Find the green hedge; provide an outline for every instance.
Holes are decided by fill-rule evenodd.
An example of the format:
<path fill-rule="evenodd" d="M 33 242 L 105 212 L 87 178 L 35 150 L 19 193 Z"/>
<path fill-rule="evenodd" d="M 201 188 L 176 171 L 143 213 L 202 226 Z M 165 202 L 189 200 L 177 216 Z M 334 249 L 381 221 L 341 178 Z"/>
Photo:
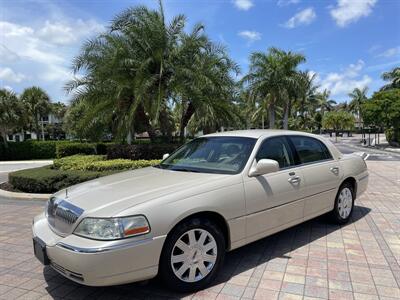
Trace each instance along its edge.
<path fill-rule="evenodd" d="M 15 188 L 23 192 L 38 193 L 53 193 L 66 187 L 103 176 L 112 174 L 112 172 L 77 171 L 67 171 L 55 169 L 51 167 L 48 166 L 44 167 L 24 170 L 13 172 L 9 174 L 9 183 Z"/>
<path fill-rule="evenodd" d="M 170 154 L 181 146 L 177 143 L 172 143 L 170 144 L 144 144 L 122 145 L 115 144 L 111 145 L 107 148 L 107 159 L 118 159 L 120 158 L 134 160 L 146 160 L 161 159 L 164 154 L 168 153 Z"/>
<path fill-rule="evenodd" d="M 151 166 L 158 164 L 161 160 L 132 160 L 122 159 L 106 160 L 106 156 L 100 155 L 75 155 L 54 160 L 54 168 L 62 170 L 68 170 L 91 171 L 112 171 L 123 170 L 136 169 Z"/>
<path fill-rule="evenodd" d="M 8 142 L 7 147 L 2 143 L 0 146 L 0 160 L 18 160 L 41 159 L 48 159 L 55 158 L 57 145 L 69 142 L 67 141 L 25 141 L 23 142 Z"/>
<path fill-rule="evenodd" d="M 74 142 L 76 143 L 71 143 L 61 144 L 57 145 L 56 152 L 56 158 L 60 158 L 77 154 L 83 154 L 92 155 L 97 153 L 96 148 L 96 144 L 88 143 L 84 143 Z"/>
<path fill-rule="evenodd" d="M 29 169 L 13 172 L 9 174 L 9 183 L 16 189 L 24 192 L 39 193 L 52 193 L 72 185 L 125 170 L 141 168 L 154 165 L 161 161 L 157 160 L 143 161 L 145 160 L 134 161 L 121 159 L 111 160 L 106 160 L 104 155 L 76 155 L 55 160 L 53 166 L 48 166 L 39 168 Z"/>
<path fill-rule="evenodd" d="M 104 155 L 107 154 L 107 148 L 114 143 L 89 143 L 73 142 L 65 140 L 61 141 L 44 141 L 28 140 L 30 141 L 18 142 L 11 142 L 7 143 L 7 147 L 2 143 L 0 143 L 0 161 L 5 160 L 20 160 L 43 159 L 52 159 L 58 157 L 63 157 L 76 154 L 100 154 Z"/>

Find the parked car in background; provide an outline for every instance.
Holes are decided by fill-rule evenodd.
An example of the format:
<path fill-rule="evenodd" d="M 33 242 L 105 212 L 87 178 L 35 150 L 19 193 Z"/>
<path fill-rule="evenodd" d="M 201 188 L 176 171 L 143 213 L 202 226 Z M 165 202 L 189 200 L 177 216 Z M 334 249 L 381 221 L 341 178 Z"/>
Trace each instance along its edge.
<path fill-rule="evenodd" d="M 44 213 L 35 218 L 33 224 L 34 251 L 40 261 L 51 266 L 60 273 L 73 281 L 92 286 L 114 285 L 148 279 L 160 275 L 170 288 L 182 291 L 190 291 L 203 288 L 212 282 L 222 265 L 226 251 L 232 250 L 325 213 L 330 213 L 333 220 L 339 224 L 344 224 L 351 218 L 355 199 L 366 190 L 368 179 L 367 167 L 363 159 L 356 155 L 343 155 L 333 144 L 319 136 L 300 132 L 276 130 L 246 130 L 210 134 L 196 139 L 184 145 L 163 160 L 159 165 L 100 178 L 58 192 L 49 199 Z"/>

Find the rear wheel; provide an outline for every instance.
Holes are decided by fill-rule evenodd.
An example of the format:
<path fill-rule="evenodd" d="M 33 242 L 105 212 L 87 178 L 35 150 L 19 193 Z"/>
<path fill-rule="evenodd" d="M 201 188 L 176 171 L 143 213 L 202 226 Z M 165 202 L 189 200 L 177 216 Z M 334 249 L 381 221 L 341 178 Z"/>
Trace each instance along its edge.
<path fill-rule="evenodd" d="M 184 292 L 195 291 L 203 288 L 210 284 L 215 278 L 222 263 L 225 255 L 225 239 L 220 229 L 212 222 L 205 219 L 195 218 L 178 225 L 168 237 L 162 253 L 160 264 L 160 275 L 169 288 Z"/>
<path fill-rule="evenodd" d="M 354 205 L 354 191 L 353 187 L 350 183 L 346 182 L 340 187 L 338 193 L 336 197 L 334 209 L 331 214 L 334 221 L 339 224 L 344 224 L 348 222 L 352 214 Z"/>

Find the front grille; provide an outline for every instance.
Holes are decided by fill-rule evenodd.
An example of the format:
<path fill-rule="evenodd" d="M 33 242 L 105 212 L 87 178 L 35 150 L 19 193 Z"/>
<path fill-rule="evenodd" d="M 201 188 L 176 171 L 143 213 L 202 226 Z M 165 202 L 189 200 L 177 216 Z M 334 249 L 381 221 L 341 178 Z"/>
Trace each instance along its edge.
<path fill-rule="evenodd" d="M 69 224 L 71 224 L 75 223 L 78 218 L 78 216 L 72 212 L 68 210 L 57 208 L 55 212 L 56 217 L 60 218 L 60 219 Z"/>
<path fill-rule="evenodd" d="M 72 226 L 78 219 L 84 210 L 70 203 L 65 200 L 54 197 L 51 197 L 47 205 L 47 216 L 49 225 L 56 231 L 63 234 L 64 233 L 66 234 L 71 232 Z"/>

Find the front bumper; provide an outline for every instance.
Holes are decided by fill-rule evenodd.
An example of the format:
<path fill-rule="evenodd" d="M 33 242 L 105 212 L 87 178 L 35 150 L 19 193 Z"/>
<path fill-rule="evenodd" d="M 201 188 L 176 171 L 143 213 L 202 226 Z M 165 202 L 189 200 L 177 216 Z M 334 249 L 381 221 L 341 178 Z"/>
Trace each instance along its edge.
<path fill-rule="evenodd" d="M 56 234 L 50 229 L 45 216 L 42 214 L 35 218 L 32 227 L 33 237 L 37 237 L 45 243 L 46 247 L 46 251 L 52 267 L 57 271 L 66 277 L 74 281 L 85 285 L 94 286 L 103 286 L 121 284 L 148 279 L 157 275 L 159 260 L 165 238 L 165 236 L 144 238 L 144 237 L 131 238 L 117 241 L 99 241 L 88 239 L 73 235 L 62 237 Z"/>

